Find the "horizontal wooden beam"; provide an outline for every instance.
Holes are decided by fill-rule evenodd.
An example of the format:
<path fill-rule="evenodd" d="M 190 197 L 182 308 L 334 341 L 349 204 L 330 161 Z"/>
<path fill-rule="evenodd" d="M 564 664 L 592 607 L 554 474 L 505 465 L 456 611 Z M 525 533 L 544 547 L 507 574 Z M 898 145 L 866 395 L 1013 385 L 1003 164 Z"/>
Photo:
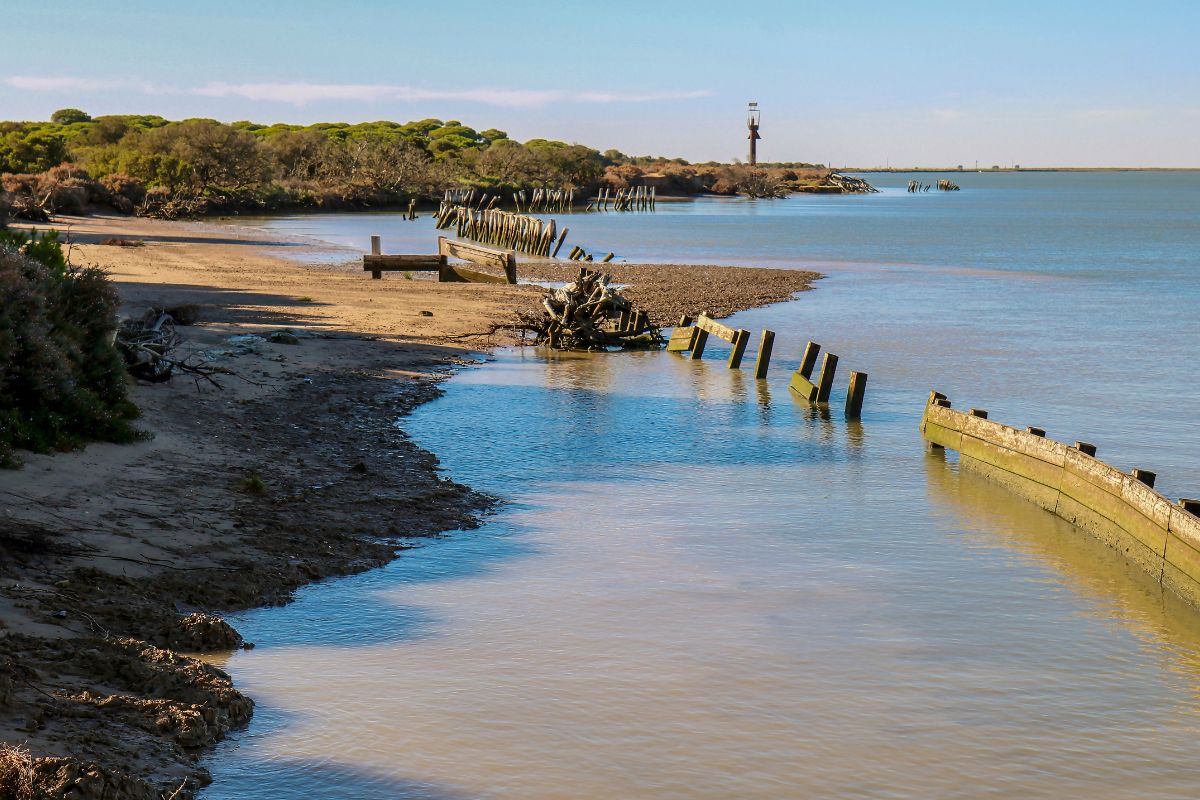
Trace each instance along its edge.
<path fill-rule="evenodd" d="M 509 282 L 506 277 L 475 271 L 456 265 L 446 265 L 440 270 L 439 277 L 440 282 L 458 282 L 481 283 L 508 284 Z"/>
<path fill-rule="evenodd" d="M 702 314 L 695 319 L 695 327 L 713 335 L 728 342 L 733 343 L 737 335 L 737 331 L 713 320 L 705 314 Z"/>
<path fill-rule="evenodd" d="M 444 255 L 363 255 L 363 271 L 438 271 L 445 262 Z"/>

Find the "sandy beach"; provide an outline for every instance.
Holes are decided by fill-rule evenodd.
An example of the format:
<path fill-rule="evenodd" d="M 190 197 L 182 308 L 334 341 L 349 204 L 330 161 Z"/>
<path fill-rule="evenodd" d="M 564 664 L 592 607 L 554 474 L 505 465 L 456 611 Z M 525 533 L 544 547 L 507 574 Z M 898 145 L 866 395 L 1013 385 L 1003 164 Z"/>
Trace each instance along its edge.
<path fill-rule="evenodd" d="M 196 759 L 230 728 L 248 721 L 254 705 L 223 672 L 187 655 L 249 645 L 217 615 L 254 605 L 283 603 L 304 583 L 379 566 L 398 555 L 397 539 L 472 527 L 495 501 L 440 476 L 436 456 L 416 447 L 393 421 L 438 393 L 438 381 L 513 338 L 499 327 L 536 303 L 541 287 L 451 284 L 392 275 L 378 282 L 349 267 L 305 265 L 281 256 L 293 243 L 274 242 L 261 231 L 212 223 L 175 223 L 101 216 L 56 219 L 55 228 L 69 233 L 72 262 L 103 265 L 119 285 L 126 315 L 138 315 L 148 307 L 194 306 L 199 322 L 182 328 L 184 353 L 195 353 L 223 370 L 214 383 L 180 374 L 166 384 L 137 384 L 132 391 L 148 440 L 135 445 L 92 444 L 79 453 L 24 455 L 25 467 L 0 474 L 4 552 L 0 615 L 8 645 L 0 664 L 0 736 L 28 747 L 43 785 L 64 796 L 74 787 L 78 797 L 152 797 L 178 789 L 184 798 L 211 780 Z M 720 315 L 785 298 L 808 287 L 815 273 L 713 267 L 604 265 L 659 322 L 704 309 Z M 523 278 L 569 280 L 577 264 L 523 264 Z M 145 242 L 141 247 L 97 243 L 112 238 Z"/>

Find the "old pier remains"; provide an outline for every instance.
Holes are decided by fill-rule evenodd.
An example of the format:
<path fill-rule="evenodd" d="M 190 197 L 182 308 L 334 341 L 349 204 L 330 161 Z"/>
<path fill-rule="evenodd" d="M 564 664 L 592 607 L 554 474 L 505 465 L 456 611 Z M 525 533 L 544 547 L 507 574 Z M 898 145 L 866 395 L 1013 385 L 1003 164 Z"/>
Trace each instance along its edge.
<path fill-rule="evenodd" d="M 1096 458 L 1097 446 L 1078 440 L 1072 446 L 1047 438 L 1045 430 L 1031 425 L 1021 430 L 989 420 L 987 410 L 973 408 L 966 412 L 955 410 L 945 394 L 930 392 L 920 426 L 921 433 L 934 449 L 952 448 L 960 454 L 960 465 L 981 473 L 1114 547 L 1165 587 L 1195 606 L 1200 606 L 1200 500 L 1182 498 L 1175 504 L 1154 489 L 1156 473 L 1140 468 L 1124 472 Z"/>

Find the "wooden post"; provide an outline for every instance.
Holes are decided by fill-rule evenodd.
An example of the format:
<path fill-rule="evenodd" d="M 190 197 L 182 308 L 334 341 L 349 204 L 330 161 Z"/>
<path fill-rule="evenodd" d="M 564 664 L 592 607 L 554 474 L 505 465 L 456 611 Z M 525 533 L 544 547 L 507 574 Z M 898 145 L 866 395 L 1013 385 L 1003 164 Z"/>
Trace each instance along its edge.
<path fill-rule="evenodd" d="M 515 253 L 509 252 L 506 257 L 505 272 L 507 280 L 509 284 L 517 284 L 517 266 Z"/>
<path fill-rule="evenodd" d="M 984 419 L 988 419 L 988 413 L 985 409 L 971 408 L 968 413 L 972 416 Z"/>
<path fill-rule="evenodd" d="M 609 262 L 614 258 L 614 252 L 609 252 L 602 260 L 603 264 Z"/>
<path fill-rule="evenodd" d="M 569 228 L 564 227 L 559 237 L 551 255 L 552 258 L 556 257 L 567 235 Z"/>
<path fill-rule="evenodd" d="M 1185 498 L 1180 498 L 1179 503 L 1180 507 L 1189 514 L 1200 517 L 1200 500 Z"/>
<path fill-rule="evenodd" d="M 820 345 L 810 341 L 806 345 L 798 372 L 807 379 L 811 379 L 813 369 L 820 349 Z"/>
<path fill-rule="evenodd" d="M 1097 449 L 1096 445 L 1089 443 L 1080 441 L 1076 441 L 1073 446 L 1078 450 L 1087 455 L 1094 457 L 1096 456 Z"/>
<path fill-rule="evenodd" d="M 861 411 L 865 395 L 868 374 L 863 372 L 851 371 L 846 403 L 846 414 L 848 418 L 857 419 L 861 417 Z"/>
<path fill-rule="evenodd" d="M 709 334 L 701 328 L 694 328 L 690 358 L 692 360 L 697 360 L 701 359 Z"/>
<path fill-rule="evenodd" d="M 371 255 L 381 255 L 381 237 L 377 235 L 371 235 Z M 378 280 L 382 280 L 382 272 L 377 270 L 372 272 L 372 279 Z"/>
<path fill-rule="evenodd" d="M 1134 468 L 1131 472 L 1132 477 L 1149 487 L 1153 488 L 1156 478 L 1156 473 L 1151 471 L 1138 468 Z"/>
<path fill-rule="evenodd" d="M 1042 437 L 1044 438 L 1046 435 L 1046 430 L 1036 427 L 1030 426 L 1026 428 L 1026 432 L 1035 436 Z"/>
<path fill-rule="evenodd" d="M 773 348 L 774 332 L 769 330 L 764 329 L 762 334 L 756 359 L 755 370 L 755 378 L 761 380 L 767 377 L 772 352 Z"/>
<path fill-rule="evenodd" d="M 818 389 L 816 399 L 817 402 L 828 402 L 832 387 L 836 371 L 838 361 L 838 357 L 832 353 L 826 352 L 823 359 L 820 377 L 818 383 Z"/>
<path fill-rule="evenodd" d="M 749 337 L 749 331 L 744 329 L 738 329 L 735 335 L 731 352 L 728 361 L 728 368 L 733 369 L 739 368 L 747 346 Z"/>

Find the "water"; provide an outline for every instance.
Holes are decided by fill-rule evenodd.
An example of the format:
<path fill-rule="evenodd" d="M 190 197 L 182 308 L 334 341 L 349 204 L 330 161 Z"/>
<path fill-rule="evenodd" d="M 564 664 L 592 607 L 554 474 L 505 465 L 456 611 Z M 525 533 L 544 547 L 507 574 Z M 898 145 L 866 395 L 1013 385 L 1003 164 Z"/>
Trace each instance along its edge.
<path fill-rule="evenodd" d="M 255 722 L 217 751 L 208 797 L 638 798 L 819 797 L 908 798 L 1191 798 L 1200 793 L 1193 743 L 1200 727 L 1200 616 L 1161 593 L 1155 583 L 1058 519 L 924 450 L 915 428 L 926 392 L 934 387 L 1007 423 L 1040 425 L 1056 438 L 1092 440 L 1112 463 L 1156 469 L 1167 493 L 1194 495 L 1200 480 L 1200 431 L 1191 419 L 1200 398 L 1187 366 L 1200 344 L 1196 203 L 1200 180 L 1195 174 L 965 174 L 955 195 L 804 197 L 772 204 L 719 201 L 661 207 L 655 216 L 571 217 L 570 226 L 640 260 L 819 264 L 831 276 L 796 302 L 739 314 L 736 325 L 777 330 L 775 368 L 765 384 L 725 368 L 719 342 L 699 364 L 662 353 L 595 357 L 512 350 L 448 383 L 447 394 L 403 423 L 457 478 L 511 501 L 480 530 L 420 545 L 388 568 L 306 589 L 292 606 L 246 613 L 236 623 L 259 646 L 229 663 L 237 681 L 260 701 Z M 871 376 L 862 424 L 816 413 L 788 395 L 785 381 L 810 337 Z M 303 221 L 345 231 L 333 214 Z"/>

